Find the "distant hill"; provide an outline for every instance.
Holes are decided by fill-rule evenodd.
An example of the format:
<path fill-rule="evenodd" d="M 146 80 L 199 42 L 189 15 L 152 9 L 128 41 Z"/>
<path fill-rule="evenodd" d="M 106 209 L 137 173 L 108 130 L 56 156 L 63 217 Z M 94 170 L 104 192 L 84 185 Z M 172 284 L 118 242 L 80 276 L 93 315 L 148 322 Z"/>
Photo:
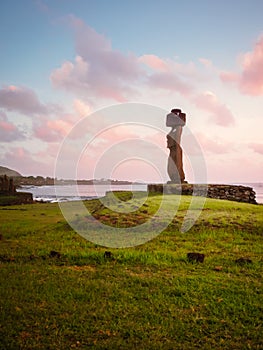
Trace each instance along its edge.
<path fill-rule="evenodd" d="M 6 175 L 10 177 L 18 177 L 22 176 L 21 174 L 14 170 L 10 169 L 6 167 L 0 166 L 0 175 Z"/>

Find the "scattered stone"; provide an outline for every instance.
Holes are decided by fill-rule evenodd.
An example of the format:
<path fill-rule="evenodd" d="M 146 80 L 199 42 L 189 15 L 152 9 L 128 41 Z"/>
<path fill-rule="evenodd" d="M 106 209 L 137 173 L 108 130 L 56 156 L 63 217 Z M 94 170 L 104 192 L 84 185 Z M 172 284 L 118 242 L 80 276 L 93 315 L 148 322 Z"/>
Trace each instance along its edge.
<path fill-rule="evenodd" d="M 15 261 L 15 258 L 11 256 L 12 257 L 8 257 L 4 255 L 0 255 L 0 262 L 11 262 Z"/>
<path fill-rule="evenodd" d="M 39 258 L 39 257 L 33 254 L 29 256 L 30 261 L 31 260 L 34 260 L 38 258 Z"/>
<path fill-rule="evenodd" d="M 53 250 L 51 251 L 50 252 L 49 257 L 52 258 L 60 258 L 61 256 L 62 255 L 58 252 Z"/>
<path fill-rule="evenodd" d="M 215 266 L 214 270 L 217 271 L 222 271 L 223 267 L 221 266 Z"/>
<path fill-rule="evenodd" d="M 105 251 L 104 254 L 104 258 L 107 259 L 113 259 L 113 255 L 111 251 Z"/>
<path fill-rule="evenodd" d="M 198 262 L 203 263 L 204 261 L 205 255 L 200 253 L 192 252 L 190 253 L 188 253 L 187 256 L 189 262 Z"/>
<path fill-rule="evenodd" d="M 235 260 L 236 263 L 240 265 L 249 264 L 253 263 L 252 262 L 252 260 L 248 258 L 241 257 L 241 258 Z"/>

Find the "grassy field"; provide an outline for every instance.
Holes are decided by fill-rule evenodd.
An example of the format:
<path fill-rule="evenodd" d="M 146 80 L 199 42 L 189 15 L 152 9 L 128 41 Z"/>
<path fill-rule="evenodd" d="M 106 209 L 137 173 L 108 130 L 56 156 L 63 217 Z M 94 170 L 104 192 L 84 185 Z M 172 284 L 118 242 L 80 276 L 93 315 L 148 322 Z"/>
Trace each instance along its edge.
<path fill-rule="evenodd" d="M 190 197 L 182 197 L 177 215 L 166 229 L 154 239 L 138 247 L 117 249 L 101 247 L 86 240 L 72 230 L 63 217 L 57 204 L 34 204 L 4 207 L 0 207 L 0 266 L 1 272 L 0 305 L 1 309 L 0 334 L 0 349 L 190 349 L 263 349 L 263 303 L 262 274 L 263 206 L 208 199 L 196 224 L 186 233 L 180 232 L 180 226 L 188 208 Z M 158 207 L 161 196 L 151 196 L 143 207 L 127 215 L 116 214 L 102 206 L 97 199 L 85 203 L 97 218 L 114 227 L 132 225 L 146 221 Z M 189 262 L 186 255 L 191 251 L 205 254 L 204 263 Z M 168 203 L 177 200 L 176 196 L 168 195 L 166 199 Z M 119 195 L 123 201 L 127 201 L 128 192 Z M 105 250 L 110 250 L 113 255 L 108 258 L 104 256 Z"/>

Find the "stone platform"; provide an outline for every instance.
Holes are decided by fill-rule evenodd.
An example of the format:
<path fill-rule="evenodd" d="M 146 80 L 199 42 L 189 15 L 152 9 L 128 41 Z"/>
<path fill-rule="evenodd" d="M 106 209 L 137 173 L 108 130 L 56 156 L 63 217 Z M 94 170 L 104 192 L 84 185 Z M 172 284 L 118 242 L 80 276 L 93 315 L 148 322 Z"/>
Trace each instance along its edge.
<path fill-rule="evenodd" d="M 188 195 L 203 196 L 208 198 L 221 199 L 246 203 L 257 204 L 256 199 L 256 194 L 253 189 L 254 188 L 238 185 L 211 184 L 191 184 L 186 183 L 182 184 L 148 184 L 148 193 L 154 193 L 177 194 Z"/>

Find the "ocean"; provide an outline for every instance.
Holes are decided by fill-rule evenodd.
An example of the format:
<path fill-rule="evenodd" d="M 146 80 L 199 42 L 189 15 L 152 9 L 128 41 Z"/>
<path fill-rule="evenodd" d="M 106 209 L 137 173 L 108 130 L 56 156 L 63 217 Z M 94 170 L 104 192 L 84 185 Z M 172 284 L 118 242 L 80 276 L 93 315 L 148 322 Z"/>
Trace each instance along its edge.
<path fill-rule="evenodd" d="M 147 185 L 134 185 L 77 185 L 68 185 L 46 186 L 23 186 L 16 191 L 29 192 L 33 194 L 33 199 L 37 201 L 50 202 L 52 203 L 57 202 L 70 201 L 83 200 L 87 200 L 101 197 L 105 196 L 106 192 L 111 191 L 117 190 L 130 191 L 147 191 Z"/>
<path fill-rule="evenodd" d="M 76 188 L 77 187 L 74 185 L 45 186 L 24 186 L 16 191 L 28 192 L 32 193 L 34 200 L 38 201 L 51 202 L 56 202 L 82 200 L 88 200 L 94 198 L 103 197 L 107 191 L 121 190 L 136 191 L 147 191 L 147 184 L 136 184 L 132 185 L 80 185 Z M 238 185 L 242 185 L 252 187 L 256 193 L 256 201 L 259 203 L 263 203 L 263 183 L 232 183 Z"/>

